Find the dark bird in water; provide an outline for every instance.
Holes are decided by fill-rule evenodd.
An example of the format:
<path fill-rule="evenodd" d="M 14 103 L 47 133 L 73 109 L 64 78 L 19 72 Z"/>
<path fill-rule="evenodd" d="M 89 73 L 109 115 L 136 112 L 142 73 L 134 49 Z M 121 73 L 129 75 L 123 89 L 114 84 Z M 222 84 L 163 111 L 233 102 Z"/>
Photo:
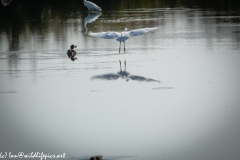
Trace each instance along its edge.
<path fill-rule="evenodd" d="M 77 53 L 74 49 L 74 48 L 78 47 L 75 45 L 71 45 L 69 50 L 67 52 L 68 57 L 73 61 L 74 61 L 78 58 L 75 57 Z"/>
<path fill-rule="evenodd" d="M 19 54 L 15 53 L 10 53 L 12 54 L 8 54 L 7 57 L 10 58 L 17 58 Z"/>
<path fill-rule="evenodd" d="M 90 160 L 102 160 L 103 156 L 93 156 L 95 157 L 91 157 Z"/>
<path fill-rule="evenodd" d="M 120 59 L 119 61 L 120 65 L 120 71 L 116 73 L 112 73 L 99 75 L 93 76 L 91 79 L 109 80 L 116 80 L 120 78 L 121 77 L 127 81 L 129 81 L 129 79 L 134 80 L 132 81 L 147 82 L 156 82 L 160 83 L 160 81 L 149 78 L 146 78 L 142 76 L 134 75 L 130 75 L 130 73 L 126 71 L 126 59 L 124 62 L 124 70 L 122 70 L 121 63 Z"/>

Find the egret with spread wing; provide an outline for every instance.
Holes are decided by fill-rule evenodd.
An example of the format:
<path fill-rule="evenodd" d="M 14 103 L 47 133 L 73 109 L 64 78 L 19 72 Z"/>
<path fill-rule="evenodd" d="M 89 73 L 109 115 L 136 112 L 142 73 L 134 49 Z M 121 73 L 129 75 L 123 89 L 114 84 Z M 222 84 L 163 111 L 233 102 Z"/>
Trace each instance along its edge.
<path fill-rule="evenodd" d="M 101 11 L 101 8 L 95 4 L 89 1 L 83 0 L 84 5 L 87 7 L 90 12 L 95 11 Z"/>
<path fill-rule="evenodd" d="M 124 52 L 126 52 L 125 48 L 125 42 L 129 37 L 138 36 L 142 34 L 150 32 L 155 30 L 159 28 L 157 27 L 153 27 L 155 28 L 146 28 L 138 29 L 130 31 L 118 32 L 114 32 L 108 31 L 110 32 L 98 32 L 96 33 L 90 32 L 89 35 L 97 38 L 110 39 L 115 39 L 120 42 L 119 48 L 119 52 L 120 54 L 121 46 L 121 42 L 123 42 L 124 44 Z"/>

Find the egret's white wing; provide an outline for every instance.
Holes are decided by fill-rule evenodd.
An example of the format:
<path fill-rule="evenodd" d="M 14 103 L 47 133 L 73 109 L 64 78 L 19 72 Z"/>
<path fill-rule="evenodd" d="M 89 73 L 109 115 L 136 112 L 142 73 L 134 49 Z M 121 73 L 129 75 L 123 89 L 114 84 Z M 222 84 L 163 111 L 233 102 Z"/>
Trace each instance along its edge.
<path fill-rule="evenodd" d="M 155 30 L 159 28 L 157 27 L 153 27 L 155 28 L 145 28 L 133 30 L 128 32 L 129 37 L 136 36 L 150 32 Z"/>
<path fill-rule="evenodd" d="M 97 10 L 101 11 L 101 8 L 95 4 L 89 1 L 86 1 L 85 4 L 86 7 L 91 10 Z"/>
<path fill-rule="evenodd" d="M 100 32 L 94 33 L 90 32 L 89 35 L 97 38 L 111 39 L 115 39 L 121 36 L 121 34 L 117 32 Z"/>
<path fill-rule="evenodd" d="M 98 19 L 99 16 L 101 16 L 101 12 L 93 13 L 90 12 L 86 18 L 85 17 L 84 23 L 91 23 Z"/>

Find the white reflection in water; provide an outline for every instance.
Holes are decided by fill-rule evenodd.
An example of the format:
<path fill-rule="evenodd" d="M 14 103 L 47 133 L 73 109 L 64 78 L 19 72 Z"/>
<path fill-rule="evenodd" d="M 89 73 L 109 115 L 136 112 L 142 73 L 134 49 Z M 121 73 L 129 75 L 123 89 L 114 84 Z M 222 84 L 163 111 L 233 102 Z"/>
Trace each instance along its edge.
<path fill-rule="evenodd" d="M 89 12 L 88 16 L 84 19 L 84 34 L 87 35 L 88 35 L 88 31 L 87 24 L 90 23 L 94 22 L 95 21 L 101 16 L 101 12 L 94 13 L 90 12 Z"/>

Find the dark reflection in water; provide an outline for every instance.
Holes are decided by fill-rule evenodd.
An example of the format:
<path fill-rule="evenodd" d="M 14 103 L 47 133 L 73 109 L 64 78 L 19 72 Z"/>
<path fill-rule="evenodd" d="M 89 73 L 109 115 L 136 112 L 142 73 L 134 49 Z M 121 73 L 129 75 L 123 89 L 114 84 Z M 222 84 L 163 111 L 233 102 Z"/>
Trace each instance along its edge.
<path fill-rule="evenodd" d="M 84 11 L 76 4 L 65 1 L 57 2 L 59 1 L 30 1 L 25 0 L 21 1 L 13 1 L 11 5 L 5 8 L 1 8 L 1 12 L 0 17 L 1 20 L 0 25 L 0 35 L 5 38 L 0 40 L 0 42 L 5 41 L 4 43 L 8 45 L 8 46 L 3 47 L 10 51 L 16 51 L 20 50 L 24 48 L 28 48 L 32 49 L 34 46 L 37 50 L 39 48 L 45 48 L 47 47 L 45 43 L 48 43 L 49 39 L 53 36 L 55 42 L 59 42 L 63 40 L 63 37 L 67 37 L 67 33 L 66 30 L 67 28 L 65 21 L 68 21 L 67 25 L 68 24 L 76 23 L 76 18 L 81 18 L 80 11 Z M 30 45 L 33 41 L 35 44 L 35 46 Z M 74 16 L 75 20 L 71 20 Z M 25 43 L 22 42 L 25 41 Z"/>
<path fill-rule="evenodd" d="M 126 59 L 124 62 L 124 70 L 122 70 L 121 61 L 119 61 L 120 65 L 120 71 L 116 73 L 112 73 L 97 75 L 92 77 L 93 81 L 94 79 L 107 80 L 116 80 L 120 78 L 125 79 L 127 81 L 129 81 L 129 79 L 134 81 L 145 82 L 156 82 L 160 83 L 160 81 L 149 78 L 146 78 L 142 76 L 134 75 L 130 75 L 130 73 L 126 71 Z"/>
<path fill-rule="evenodd" d="M 0 94 L 12 93 L 16 93 L 16 91 L 9 90 L 7 91 L 1 91 L 0 89 Z"/>

